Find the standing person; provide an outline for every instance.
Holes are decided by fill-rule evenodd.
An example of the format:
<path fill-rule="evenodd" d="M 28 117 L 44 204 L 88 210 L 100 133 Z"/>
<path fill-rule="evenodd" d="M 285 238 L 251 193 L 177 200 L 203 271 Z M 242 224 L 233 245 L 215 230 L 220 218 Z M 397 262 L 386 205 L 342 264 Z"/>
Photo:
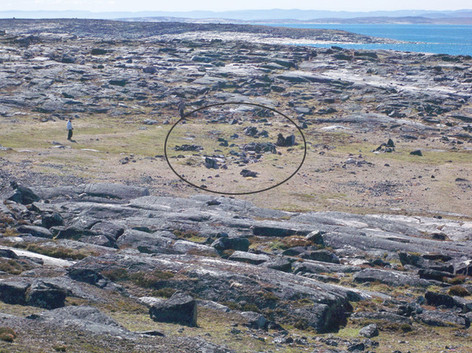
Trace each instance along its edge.
<path fill-rule="evenodd" d="M 178 110 L 181 118 L 184 118 L 185 116 L 185 103 L 184 101 L 180 101 L 180 103 L 178 105 Z"/>
<path fill-rule="evenodd" d="M 68 135 L 67 139 L 70 140 L 71 140 L 73 133 L 73 128 L 71 118 L 69 118 L 67 124 L 67 126 L 66 127 L 68 131 Z"/>

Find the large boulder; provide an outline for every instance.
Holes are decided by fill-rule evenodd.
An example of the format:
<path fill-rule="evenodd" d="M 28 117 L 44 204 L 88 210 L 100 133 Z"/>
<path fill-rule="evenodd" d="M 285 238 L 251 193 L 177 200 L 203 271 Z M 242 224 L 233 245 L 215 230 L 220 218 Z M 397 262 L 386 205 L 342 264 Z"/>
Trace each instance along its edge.
<path fill-rule="evenodd" d="M 26 292 L 31 283 L 25 280 L 4 280 L 0 282 L 0 300 L 6 303 L 11 304 L 17 304 L 26 305 Z"/>
<path fill-rule="evenodd" d="M 48 309 L 53 309 L 62 307 L 65 305 L 66 291 L 62 288 L 54 284 L 42 281 L 43 280 L 38 280 L 33 282 L 26 292 L 26 302 L 28 305 L 35 306 Z"/>
<path fill-rule="evenodd" d="M 176 323 L 191 326 L 196 326 L 197 318 L 197 306 L 195 300 L 190 295 L 180 292 L 176 292 L 166 301 L 156 303 L 152 305 L 149 311 L 151 319 L 158 322 Z"/>

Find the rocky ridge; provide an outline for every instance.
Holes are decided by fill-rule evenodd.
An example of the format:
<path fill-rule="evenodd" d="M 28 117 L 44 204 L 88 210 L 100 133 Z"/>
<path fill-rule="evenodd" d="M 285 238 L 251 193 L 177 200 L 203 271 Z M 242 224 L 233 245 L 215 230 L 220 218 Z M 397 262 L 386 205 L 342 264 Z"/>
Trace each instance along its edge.
<path fill-rule="evenodd" d="M 114 184 L 97 184 L 58 188 L 16 187 L 0 209 L 3 222 L 0 254 L 2 267 L 1 299 L 4 303 L 49 309 L 26 317 L 6 316 L 3 322 L 18 331 L 37 324 L 43 327 L 70 327 L 106 337 L 121 337 L 142 349 L 153 340 L 150 333 L 133 332 L 124 327 L 131 322 L 113 320 L 103 312 L 109 300 L 126 300 L 139 307 L 150 306 L 150 316 L 157 324 L 146 324 L 159 330 L 159 321 L 191 326 L 198 325 L 200 310 L 231 313 L 235 326 L 251 335 L 260 332 L 278 342 L 280 336 L 290 335 L 290 326 L 318 333 L 336 332 L 350 322 L 376 323 L 383 330 L 392 325 L 413 327 L 417 330 L 423 325 L 453 327 L 466 332 L 470 325 L 472 303 L 470 299 L 472 268 L 470 254 L 470 223 L 445 220 L 399 217 L 395 219 L 374 215 L 359 216 L 329 212 L 294 213 L 259 208 L 247 202 L 227 197 L 197 196 L 187 199 L 150 196 L 146 189 Z M 193 344 L 208 345 L 211 352 L 230 351 L 196 340 Z M 358 303 L 377 303 L 374 311 L 362 309 Z M 308 340 L 302 345 L 316 349 L 318 342 Z M 35 195 L 35 201 L 23 198 L 24 194 Z M 447 240 L 437 238 L 439 231 L 447 236 Z M 166 341 L 158 337 L 160 344 L 167 345 Z M 41 259 L 34 253 L 47 254 Z M 364 336 L 374 329 L 361 331 Z M 172 336 L 170 344 L 180 338 Z M 79 298 L 80 304 L 70 305 Z"/>

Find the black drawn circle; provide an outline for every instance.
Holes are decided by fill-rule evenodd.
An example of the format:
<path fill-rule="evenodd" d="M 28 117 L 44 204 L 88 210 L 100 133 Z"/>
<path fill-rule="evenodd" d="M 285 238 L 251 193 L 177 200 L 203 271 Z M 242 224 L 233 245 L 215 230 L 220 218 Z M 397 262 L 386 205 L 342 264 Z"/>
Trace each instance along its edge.
<path fill-rule="evenodd" d="M 270 190 L 283 184 L 292 178 L 301 168 L 305 161 L 307 153 L 307 143 L 304 135 L 300 127 L 290 118 L 284 114 L 274 109 L 260 104 L 245 102 L 226 102 L 222 103 L 217 103 L 204 106 L 187 113 L 174 124 L 166 135 L 164 146 L 164 153 L 166 161 L 169 167 L 181 180 L 194 187 L 210 193 L 229 195 L 243 195 L 254 194 Z M 295 126 L 302 137 L 304 148 L 302 161 L 293 173 L 285 179 L 278 183 L 260 190 L 245 192 L 227 192 L 208 189 L 197 185 L 189 181 L 180 175 L 173 167 L 167 154 L 167 145 L 169 137 L 176 126 L 188 117 L 199 111 L 218 106 L 223 106 L 226 105 L 247 105 L 254 106 L 272 111 L 282 116 L 289 121 Z"/>

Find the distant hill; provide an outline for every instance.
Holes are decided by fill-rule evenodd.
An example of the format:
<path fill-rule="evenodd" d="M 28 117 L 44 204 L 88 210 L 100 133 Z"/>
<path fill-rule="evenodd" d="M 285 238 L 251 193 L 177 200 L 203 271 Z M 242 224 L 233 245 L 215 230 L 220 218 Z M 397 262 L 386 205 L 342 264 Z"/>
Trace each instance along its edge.
<path fill-rule="evenodd" d="M 472 24 L 472 9 L 449 11 L 410 10 L 392 11 L 357 12 L 302 10 L 295 9 L 291 10 L 274 9 L 270 10 L 252 10 L 219 12 L 205 11 L 173 12 L 156 11 L 124 12 L 100 12 L 78 11 L 0 11 L 0 18 L 72 18 L 136 20 L 153 21 L 172 21 L 176 20 L 190 22 L 244 22 L 248 23 L 261 22 L 279 23 L 284 22 L 335 23 L 413 23 L 436 24 Z"/>

